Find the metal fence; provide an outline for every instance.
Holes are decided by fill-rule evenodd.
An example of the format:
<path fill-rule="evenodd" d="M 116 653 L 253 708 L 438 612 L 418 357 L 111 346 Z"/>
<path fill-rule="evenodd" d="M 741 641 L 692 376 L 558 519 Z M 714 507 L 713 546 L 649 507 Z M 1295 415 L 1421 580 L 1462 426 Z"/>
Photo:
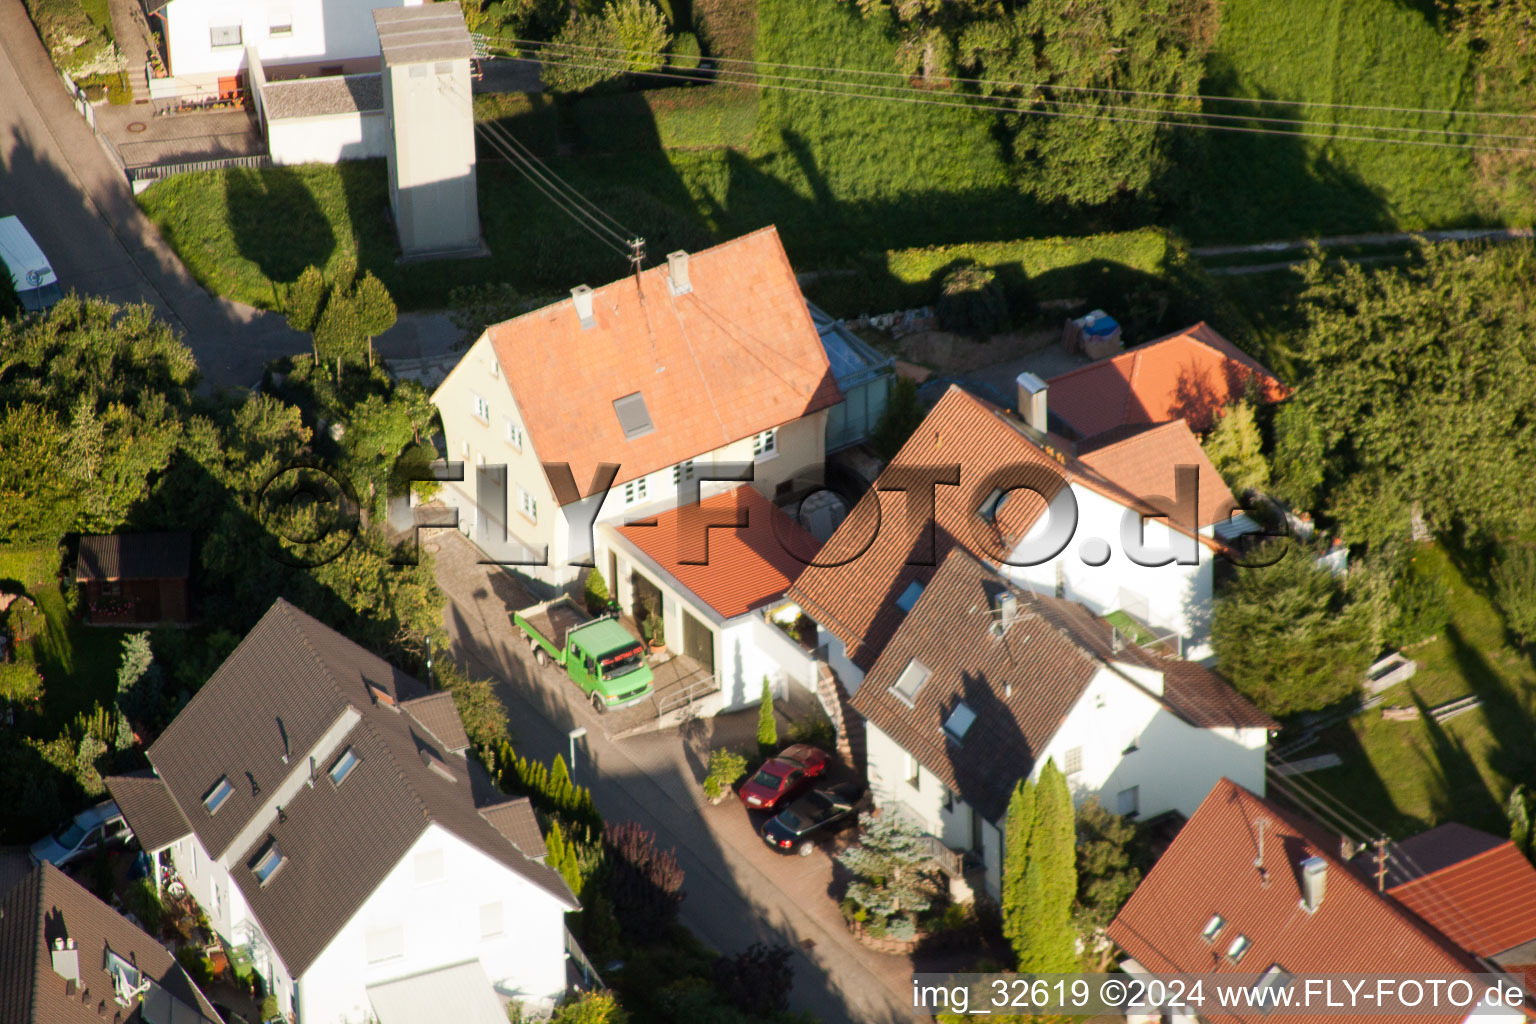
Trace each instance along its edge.
<path fill-rule="evenodd" d="M 60 77 L 65 89 L 77 111 L 81 114 L 105 153 L 121 173 L 127 175 L 126 163 L 114 144 L 98 129 L 94 107 L 84 92 L 68 75 L 60 71 Z"/>
<path fill-rule="evenodd" d="M 125 173 L 130 182 L 147 181 L 156 181 L 182 173 L 217 170 L 232 168 L 260 169 L 272 166 L 272 160 L 266 153 L 253 155 L 236 156 L 173 164 L 166 164 L 127 168 Z"/>

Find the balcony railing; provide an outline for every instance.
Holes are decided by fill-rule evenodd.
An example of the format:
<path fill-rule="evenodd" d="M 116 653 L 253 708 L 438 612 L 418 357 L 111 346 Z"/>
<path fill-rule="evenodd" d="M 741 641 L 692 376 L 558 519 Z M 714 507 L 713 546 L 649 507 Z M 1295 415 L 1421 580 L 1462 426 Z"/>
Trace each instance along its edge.
<path fill-rule="evenodd" d="M 580 978 L 579 987 L 585 990 L 601 990 L 606 988 L 599 974 L 586 955 L 567 926 L 564 931 L 565 950 L 572 964 L 576 969 Z"/>

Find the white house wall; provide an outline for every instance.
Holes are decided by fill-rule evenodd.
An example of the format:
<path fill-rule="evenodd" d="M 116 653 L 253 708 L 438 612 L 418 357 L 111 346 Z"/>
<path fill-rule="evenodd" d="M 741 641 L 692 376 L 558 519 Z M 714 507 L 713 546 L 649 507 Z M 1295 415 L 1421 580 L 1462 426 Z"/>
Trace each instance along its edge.
<path fill-rule="evenodd" d="M 324 4 L 293 0 L 174 0 L 163 9 L 171 71 L 178 77 L 233 75 L 243 67 L 245 46 L 254 46 L 271 74 L 285 64 L 333 64 L 362 59 L 376 65 L 380 50 L 371 12 L 376 8 L 418 5 L 423 0 L 325 0 Z M 212 29 L 241 26 L 241 39 L 238 44 L 213 47 Z M 292 26 L 289 33 L 275 32 L 285 24 Z"/>
<path fill-rule="evenodd" d="M 276 164 L 334 163 L 340 160 L 384 157 L 390 144 L 387 119 L 381 110 L 364 113 L 337 114 L 319 117 L 287 118 L 270 121 L 268 128 L 268 141 L 271 157 Z"/>
<path fill-rule="evenodd" d="M 1121 542 L 1122 523 L 1127 511 L 1123 505 L 1074 483 L 1052 502 L 1051 514 L 1036 524 L 1015 550 L 1013 559 L 1018 562 L 1053 520 L 1064 517 L 1073 499 L 1077 506 L 1077 528 L 1066 548 L 1052 560 L 1033 566 L 1004 566 L 1002 570 L 1018 583 L 1040 593 L 1053 594 L 1062 583 L 1060 596 L 1077 601 L 1100 615 L 1123 608 L 1147 619 L 1149 625 L 1169 629 L 1198 643 L 1204 641 L 1212 593 L 1213 552 L 1199 544 L 1199 564 L 1187 566 L 1176 563 L 1159 566 L 1143 566 L 1129 559 Z M 1107 563 L 1097 567 L 1084 564 L 1079 547 L 1089 538 L 1107 541 L 1111 554 Z M 1172 547 L 1172 531 L 1161 521 L 1149 520 L 1144 527 L 1144 542 L 1149 549 Z M 1144 601 L 1143 609 L 1133 606 Z"/>
<path fill-rule="evenodd" d="M 299 980 L 300 1020 L 305 1024 L 359 1024 L 376 1019 L 365 989 L 370 985 L 477 959 L 501 995 L 533 1002 L 560 994 L 565 989 L 564 911 L 558 902 L 498 862 L 433 823 Z M 369 964 L 369 933 L 396 927 L 402 928 L 403 955 Z M 417 854 L 442 851 L 441 881 L 417 884 Z M 501 934 L 481 937 L 482 906 L 501 903 Z"/>

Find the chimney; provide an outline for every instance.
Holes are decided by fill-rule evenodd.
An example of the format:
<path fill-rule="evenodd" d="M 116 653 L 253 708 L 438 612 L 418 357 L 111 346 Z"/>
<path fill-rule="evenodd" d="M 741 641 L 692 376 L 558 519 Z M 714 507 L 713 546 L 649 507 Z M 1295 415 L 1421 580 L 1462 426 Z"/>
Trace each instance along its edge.
<path fill-rule="evenodd" d="M 1047 384 L 1041 378 L 1027 371 L 1019 374 L 1016 379 L 1018 411 L 1021 418 L 1026 425 L 1042 433 L 1048 431 Z"/>
<path fill-rule="evenodd" d="M 1308 858 L 1301 863 L 1302 907 L 1309 913 L 1315 913 L 1324 900 L 1327 876 L 1327 862 L 1323 859 L 1315 856 Z"/>
<path fill-rule="evenodd" d="M 583 283 L 571 289 L 571 295 L 583 331 L 596 326 L 592 289 Z"/>
<path fill-rule="evenodd" d="M 673 295 L 680 295 L 690 293 L 692 289 L 689 273 L 689 254 L 685 251 L 680 250 L 668 254 L 668 281 Z"/>
<path fill-rule="evenodd" d="M 1004 636 L 1017 617 L 1017 596 L 1012 590 L 1004 589 L 995 595 L 993 601 L 993 608 L 995 619 L 993 629 L 996 635 Z"/>
<path fill-rule="evenodd" d="M 78 982 L 80 979 L 78 951 L 73 940 L 67 942 L 63 939 L 55 939 L 52 955 L 52 964 L 54 971 L 68 982 Z"/>

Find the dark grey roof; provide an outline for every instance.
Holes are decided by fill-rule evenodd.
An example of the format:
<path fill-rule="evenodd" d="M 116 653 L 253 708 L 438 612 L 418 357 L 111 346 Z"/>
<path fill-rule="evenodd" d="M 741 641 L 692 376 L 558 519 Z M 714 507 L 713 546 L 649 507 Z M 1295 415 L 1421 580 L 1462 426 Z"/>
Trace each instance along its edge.
<path fill-rule="evenodd" d="M 186 1009 L 175 1019 L 201 1020 L 218 1022 L 218 1014 L 168 951 L 155 940 L 50 864 L 41 864 L 24 877 L 0 903 L 0 1024 L 98 1024 L 115 1018 L 127 1024 L 143 1021 L 142 1001 L 162 1011 L 154 1016 L 159 1023 L 172 1019 L 165 1009 L 172 998 Z M 121 1009 L 115 1000 L 112 979 L 105 967 L 107 950 L 133 963 L 154 985 L 120 1019 L 112 1016 Z M 54 970 L 52 949 L 55 938 L 74 942 L 79 980 L 71 993 L 64 977 Z"/>
<path fill-rule="evenodd" d="M 446 3 L 427 3 L 416 6 L 378 8 L 373 10 L 384 66 L 456 59 L 468 59 L 473 56 L 474 48 L 459 5 Z"/>
<path fill-rule="evenodd" d="M 143 850 L 152 852 L 167 848 L 192 832 L 192 828 L 164 782 L 149 768 L 124 775 L 108 777 L 105 781 L 113 798 Z"/>
<path fill-rule="evenodd" d="M 451 693 L 446 691 L 439 691 L 429 695 L 404 701 L 401 706 L 419 725 L 428 730 L 445 749 L 451 752 L 458 752 L 466 749 L 471 745 Z"/>
<path fill-rule="evenodd" d="M 1015 783 L 1031 772 L 1038 752 L 1046 747 L 1093 678 L 1111 661 L 1163 672 L 1164 693 L 1149 695 L 1196 727 L 1274 727 L 1270 719 L 1205 668 L 1176 659 L 1159 657 L 1129 644 L 1116 650 L 1110 625 L 1077 603 L 1019 591 L 958 545 L 950 551 L 857 690 L 851 706 L 991 821 L 1001 818 Z M 1010 589 L 1017 598 L 1017 619 L 1001 638 L 993 634 L 993 597 Z M 892 691 L 904 670 L 916 658 L 930 673 L 909 704 Z M 960 702 L 976 715 L 960 744 L 947 740 L 943 728 Z"/>
<path fill-rule="evenodd" d="M 264 110 L 269 120 L 309 117 L 383 110 L 381 75 L 377 73 L 366 74 L 270 82 L 263 88 L 261 96 Z"/>
<path fill-rule="evenodd" d="M 184 533 L 138 533 L 88 536 L 81 538 L 76 571 L 76 581 L 127 579 L 185 579 L 190 573 L 190 536 Z"/>
<path fill-rule="evenodd" d="M 444 749 L 444 741 L 396 705 L 426 695 L 422 684 L 289 604 L 279 599 L 150 749 L 149 758 L 209 853 L 217 859 L 231 852 L 231 872 L 255 918 L 291 974 L 300 977 L 432 822 L 494 858 L 572 910 L 577 903 L 558 873 L 520 853 L 476 808 L 493 800 L 479 765 Z M 254 836 L 246 828 L 293 769 L 309 773 L 304 761 L 319 739 L 350 714 L 357 715 L 324 763 L 315 765 L 314 785 L 301 785 Z M 273 838 L 288 861 L 263 887 L 248 867 L 251 857 Z M 350 745 L 360 762 L 338 787 L 326 774 L 336 755 Z M 215 814 L 207 813 L 201 798 L 221 776 L 233 783 L 233 792 Z M 449 768 L 449 779 L 427 765 L 422 751 Z M 250 842 L 231 848 L 243 831 Z M 283 761 L 285 734 L 290 761 Z M 373 700 L 370 686 L 385 696 Z M 434 717 L 447 709 L 433 704 Z"/>
<path fill-rule="evenodd" d="M 493 824 L 504 837 L 526 855 L 536 859 L 543 859 L 549 852 L 528 797 L 520 797 L 509 801 L 480 809 L 480 814 Z"/>

